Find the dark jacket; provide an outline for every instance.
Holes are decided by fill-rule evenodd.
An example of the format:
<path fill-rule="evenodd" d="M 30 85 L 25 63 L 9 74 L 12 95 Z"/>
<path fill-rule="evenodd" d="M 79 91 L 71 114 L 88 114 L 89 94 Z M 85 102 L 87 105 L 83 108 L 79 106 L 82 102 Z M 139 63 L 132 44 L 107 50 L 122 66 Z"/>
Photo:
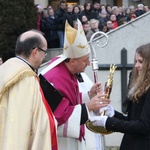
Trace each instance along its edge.
<path fill-rule="evenodd" d="M 102 18 L 104 17 L 99 16 L 98 19 L 101 25 L 105 25 L 108 20 L 109 20 L 108 17 Z"/>
<path fill-rule="evenodd" d="M 57 10 L 55 14 L 56 24 L 57 22 L 58 31 L 64 31 L 65 27 L 65 13 L 66 11 L 60 8 L 60 9 Z"/>
<path fill-rule="evenodd" d="M 67 20 L 69 24 L 73 27 L 73 13 L 69 12 L 66 12 L 65 15 L 65 20 Z"/>
<path fill-rule="evenodd" d="M 120 150 L 150 150 L 150 88 L 141 98 L 139 101 L 140 102 L 134 102 L 130 100 L 128 100 L 128 104 L 127 109 L 128 115 L 126 116 L 116 111 L 115 114 L 114 118 L 111 118 L 109 116 L 106 122 L 106 128 L 107 130 L 111 130 L 115 132 L 120 132 L 124 133 L 124 134 L 121 145 Z"/>
<path fill-rule="evenodd" d="M 73 21 L 76 21 L 78 18 L 80 21 L 80 13 L 76 14 L 77 13 L 73 13 Z"/>
<path fill-rule="evenodd" d="M 90 22 L 91 19 L 97 19 L 97 17 L 93 15 L 95 14 L 91 11 L 83 10 L 80 14 L 80 20 L 82 20 L 82 16 L 86 16 Z"/>
<path fill-rule="evenodd" d="M 137 17 L 138 17 L 144 14 L 145 13 L 147 13 L 143 10 L 136 10 L 135 13 Z"/>
<path fill-rule="evenodd" d="M 48 43 L 51 41 L 55 39 L 58 39 L 57 29 L 57 25 L 54 18 L 48 17 L 49 18 L 45 18 L 41 19 L 41 30 L 44 34 L 45 37 Z"/>
<path fill-rule="evenodd" d="M 94 16 L 95 19 L 98 19 L 100 11 L 100 9 L 97 9 L 93 8 L 92 11 L 91 11 Z"/>

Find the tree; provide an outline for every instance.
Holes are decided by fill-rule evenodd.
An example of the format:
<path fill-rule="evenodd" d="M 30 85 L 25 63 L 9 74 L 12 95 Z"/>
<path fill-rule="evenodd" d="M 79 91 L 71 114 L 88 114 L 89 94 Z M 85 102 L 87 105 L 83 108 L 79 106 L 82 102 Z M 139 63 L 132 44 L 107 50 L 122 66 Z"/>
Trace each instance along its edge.
<path fill-rule="evenodd" d="M 11 57 L 13 57 L 15 54 L 15 44 L 18 36 L 22 33 L 28 30 L 32 29 L 36 29 L 37 24 L 37 9 L 34 3 L 34 0 L 0 0 L 0 54 L 3 58 L 4 62 L 5 61 Z"/>

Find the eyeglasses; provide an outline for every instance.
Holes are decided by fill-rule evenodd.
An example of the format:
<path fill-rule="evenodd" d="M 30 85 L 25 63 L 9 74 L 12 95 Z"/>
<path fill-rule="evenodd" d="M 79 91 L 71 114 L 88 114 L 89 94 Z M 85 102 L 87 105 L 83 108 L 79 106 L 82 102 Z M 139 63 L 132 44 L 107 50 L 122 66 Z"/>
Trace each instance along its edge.
<path fill-rule="evenodd" d="M 46 51 L 48 50 L 43 50 L 43 49 L 39 47 L 37 48 L 45 53 L 44 55 L 46 56 L 48 52 Z"/>
<path fill-rule="evenodd" d="M 43 50 L 42 48 L 38 47 L 37 47 L 39 50 L 45 53 L 44 55 L 46 56 L 48 52 L 46 51 L 48 50 Z M 36 47 L 32 48 L 35 49 L 35 48 Z"/>

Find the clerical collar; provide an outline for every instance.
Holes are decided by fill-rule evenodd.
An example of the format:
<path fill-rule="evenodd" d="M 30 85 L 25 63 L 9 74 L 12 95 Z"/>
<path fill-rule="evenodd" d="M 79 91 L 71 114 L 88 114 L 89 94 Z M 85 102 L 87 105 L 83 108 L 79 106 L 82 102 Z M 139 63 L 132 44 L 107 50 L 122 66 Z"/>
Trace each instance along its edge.
<path fill-rule="evenodd" d="M 23 61 L 30 66 L 33 71 L 37 73 L 36 69 L 34 69 L 28 61 L 23 58 L 19 56 L 17 56 L 15 57 Z"/>
<path fill-rule="evenodd" d="M 84 81 L 81 74 L 79 72 L 78 74 L 77 72 L 76 77 L 79 82 L 84 82 Z"/>

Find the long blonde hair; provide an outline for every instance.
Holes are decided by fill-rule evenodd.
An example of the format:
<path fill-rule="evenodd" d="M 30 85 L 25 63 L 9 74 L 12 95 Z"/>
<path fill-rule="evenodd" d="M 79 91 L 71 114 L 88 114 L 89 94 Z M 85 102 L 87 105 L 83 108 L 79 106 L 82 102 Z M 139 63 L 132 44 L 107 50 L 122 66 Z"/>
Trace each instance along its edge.
<path fill-rule="evenodd" d="M 150 43 L 143 45 L 139 47 L 136 49 L 136 53 L 140 55 L 143 58 L 143 62 L 142 71 L 140 75 L 140 77 L 137 70 L 134 66 L 133 70 L 132 71 L 131 83 L 129 87 L 129 90 L 134 89 L 132 93 L 128 96 L 133 100 L 138 101 L 147 91 L 150 87 Z M 136 60 L 134 60 L 134 65 L 135 67 L 136 62 Z"/>

